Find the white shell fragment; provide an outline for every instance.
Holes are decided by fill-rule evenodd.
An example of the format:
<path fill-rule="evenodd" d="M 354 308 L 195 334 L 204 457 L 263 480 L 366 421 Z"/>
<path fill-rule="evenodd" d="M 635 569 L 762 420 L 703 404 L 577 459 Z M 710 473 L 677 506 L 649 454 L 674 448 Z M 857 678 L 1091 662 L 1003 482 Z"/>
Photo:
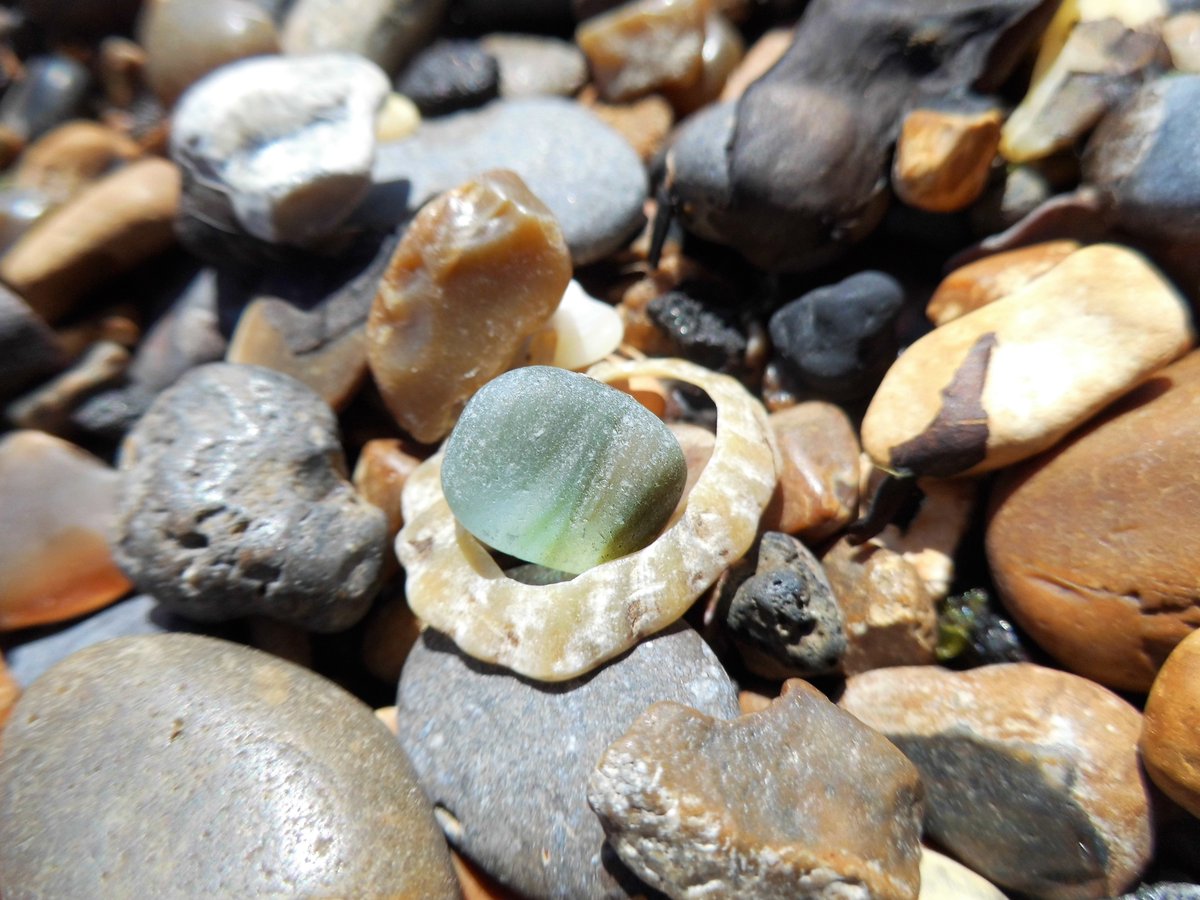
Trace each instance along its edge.
<path fill-rule="evenodd" d="M 614 307 L 590 296 L 576 280 L 572 278 L 557 309 L 550 321 L 550 326 L 554 331 L 557 339 L 552 365 L 566 369 L 578 370 L 599 361 L 615 351 L 624 337 L 624 323 Z"/>
<path fill-rule="evenodd" d="M 406 569 L 408 604 L 423 621 L 449 635 L 466 654 L 542 681 L 560 681 L 582 675 L 679 619 L 720 573 L 748 551 L 776 481 L 774 444 L 764 408 L 734 379 L 675 358 L 597 364 L 587 374 L 605 383 L 644 375 L 686 382 L 705 391 L 717 407 L 716 447 L 680 514 L 652 544 L 635 553 L 595 566 L 570 581 L 547 585 L 526 585 L 508 578 L 481 544 L 456 521 L 442 493 L 440 481 L 441 455 L 434 455 L 409 477 L 401 504 L 406 524 L 396 540 L 397 554 Z"/>

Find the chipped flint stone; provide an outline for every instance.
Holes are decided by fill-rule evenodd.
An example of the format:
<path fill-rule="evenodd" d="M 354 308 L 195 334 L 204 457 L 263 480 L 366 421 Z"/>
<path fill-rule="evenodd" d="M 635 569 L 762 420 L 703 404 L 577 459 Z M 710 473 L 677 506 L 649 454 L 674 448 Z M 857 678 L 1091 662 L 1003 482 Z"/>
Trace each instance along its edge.
<path fill-rule="evenodd" d="M 347 54 L 326 54 L 308 57 L 260 57 L 229 64 L 203 79 L 183 94 L 172 121 L 171 154 L 184 170 L 183 216 L 193 216 L 228 232 L 243 231 L 266 242 L 304 246 L 317 243 L 336 229 L 368 191 L 375 146 L 375 114 L 389 92 L 389 81 L 378 67 L 362 58 Z"/>
<path fill-rule="evenodd" d="M 315 393 L 290 377 L 265 368 L 217 363 L 194 369 L 158 398 L 127 437 L 120 454 L 124 483 L 114 541 L 114 556 L 142 591 L 152 594 L 171 611 L 207 622 L 258 614 L 322 632 L 344 630 L 362 617 L 378 587 L 386 537 L 385 515 L 356 495 L 347 478 L 334 415 Z"/>
<path fill-rule="evenodd" d="M 553 685 L 535 683 L 461 654 L 445 636 L 431 629 L 425 630 L 406 661 L 397 694 L 399 741 L 411 758 L 450 843 L 502 883 L 528 897 L 585 900 L 645 895 L 646 887 L 632 878 L 606 846 L 600 823 L 586 803 L 586 780 L 595 762 L 647 706 L 670 699 L 724 720 L 738 715 L 736 688 L 698 633 L 681 624 L 648 639 L 594 674 Z"/>
<path fill-rule="evenodd" d="M 414 135 L 403 141 L 380 145 L 373 175 L 374 186 L 351 222 L 387 231 L 409 218 L 431 198 L 487 171 L 499 168 L 514 170 L 542 202 L 551 210 L 563 231 L 575 265 L 583 265 L 603 258 L 624 244 L 644 221 L 642 207 L 648 191 L 645 170 L 635 151 L 622 137 L 577 103 L 555 96 L 496 101 L 481 109 L 424 122 Z"/>

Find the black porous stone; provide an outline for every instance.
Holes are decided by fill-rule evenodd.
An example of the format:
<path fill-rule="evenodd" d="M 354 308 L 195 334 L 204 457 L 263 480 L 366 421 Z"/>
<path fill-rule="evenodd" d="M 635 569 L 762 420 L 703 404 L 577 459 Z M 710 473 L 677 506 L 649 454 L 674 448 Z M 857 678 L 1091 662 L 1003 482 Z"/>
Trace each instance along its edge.
<path fill-rule="evenodd" d="M 647 315 L 677 346 L 679 355 L 713 370 L 725 373 L 735 372 L 743 366 L 747 345 L 747 338 L 733 323 L 733 319 L 728 310 L 721 309 L 684 290 L 673 290 L 654 299 L 647 306 Z"/>

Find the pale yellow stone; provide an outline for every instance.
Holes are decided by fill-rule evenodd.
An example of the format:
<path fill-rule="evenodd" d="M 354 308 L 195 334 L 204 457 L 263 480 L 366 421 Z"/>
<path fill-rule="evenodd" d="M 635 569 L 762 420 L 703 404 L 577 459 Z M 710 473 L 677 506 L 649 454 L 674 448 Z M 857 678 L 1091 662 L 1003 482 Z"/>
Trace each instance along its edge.
<path fill-rule="evenodd" d="M 1200 73 L 1200 12 L 1188 11 L 1173 16 L 1163 24 L 1163 37 L 1170 54 L 1173 67 L 1179 71 L 1191 73 Z"/>
<path fill-rule="evenodd" d="M 577 281 L 572 279 L 549 323 L 557 338 L 551 364 L 566 369 L 579 370 L 599 361 L 615 351 L 621 344 L 624 334 L 624 323 L 614 307 L 588 295 Z"/>
<path fill-rule="evenodd" d="M 482 545 L 457 523 L 441 492 L 440 454 L 423 463 L 409 478 L 403 494 L 404 527 L 396 541 L 396 552 L 407 572 L 406 589 L 410 606 L 423 621 L 448 634 L 465 653 L 536 679 L 557 682 L 583 674 L 679 619 L 721 572 L 749 550 L 775 483 L 775 451 L 765 411 L 737 380 L 680 360 L 649 359 L 596 365 L 587 374 L 603 382 L 647 376 L 679 380 L 703 389 L 717 406 L 718 424 L 713 454 L 694 485 L 684 510 L 652 544 L 634 553 L 596 566 L 566 582 L 541 586 L 524 585 L 507 577 Z"/>
<path fill-rule="evenodd" d="M 970 524 L 977 494 L 977 485 L 969 480 L 921 479 L 919 485 L 925 496 L 915 515 L 904 529 L 890 523 L 871 541 L 901 555 L 915 570 L 931 599 L 938 602 L 948 596 L 955 572 L 955 554 Z"/>
<path fill-rule="evenodd" d="M 393 92 L 387 96 L 376 118 L 376 139 L 382 143 L 401 140 L 415 133 L 422 120 L 419 110 L 407 96 Z"/>
<path fill-rule="evenodd" d="M 1166 0 L 1063 0 L 1043 35 L 1031 77 L 1031 85 L 1037 84 L 1062 51 L 1071 31 L 1077 23 L 1112 18 L 1130 28 L 1142 27 L 1166 16 L 1168 11 Z"/>
<path fill-rule="evenodd" d="M 1005 894 L 986 879 L 959 863 L 927 847 L 923 847 L 920 863 L 920 891 L 918 900 L 1005 900 Z"/>

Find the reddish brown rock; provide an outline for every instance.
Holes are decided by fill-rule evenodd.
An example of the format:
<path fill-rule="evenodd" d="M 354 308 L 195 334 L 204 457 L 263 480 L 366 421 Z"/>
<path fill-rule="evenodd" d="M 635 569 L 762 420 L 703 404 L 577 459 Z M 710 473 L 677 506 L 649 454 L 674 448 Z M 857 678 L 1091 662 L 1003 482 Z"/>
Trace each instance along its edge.
<path fill-rule="evenodd" d="M 20 695 L 20 689 L 7 668 L 2 654 L 0 654 L 0 742 L 2 742 L 2 732 L 11 710 Z"/>
<path fill-rule="evenodd" d="M 862 896 L 916 899 L 919 885 L 921 786 L 915 770 L 885 738 L 840 710 L 809 684 L 795 679 L 786 683 L 783 695 L 764 710 L 722 722 L 675 702 L 656 703 L 638 718 L 624 736 L 609 746 L 588 781 L 588 799 L 621 859 L 646 882 L 673 897 L 712 896 L 771 898 Z"/>
<path fill-rule="evenodd" d="M 1140 747 L 1147 771 L 1160 789 L 1195 816 L 1200 817 L 1200 631 L 1195 631 L 1175 647 L 1159 672 L 1146 703 Z"/>
<path fill-rule="evenodd" d="M 111 559 L 106 536 L 115 511 L 119 476 L 114 470 L 69 443 L 37 431 L 10 432 L 0 443 L 0 532 L 6 536 L 0 544 L 0 631 L 62 621 L 104 606 L 126 593 L 131 585 Z"/>
<path fill-rule="evenodd" d="M 593 89 L 587 88 L 579 100 L 603 121 L 616 131 L 630 143 L 644 162 L 650 162 L 663 147 L 674 123 L 675 116 L 670 104 L 659 95 L 652 95 L 627 103 L 607 103 L 599 100 Z"/>
<path fill-rule="evenodd" d="M 395 684 L 398 680 L 406 658 L 419 637 L 422 626 L 408 605 L 403 595 L 398 592 L 396 596 L 391 596 L 376 604 L 366 621 L 362 643 L 362 660 L 368 671 L 382 682 Z"/>
<path fill-rule="evenodd" d="M 1069 669 L 1117 689 L 1146 691 L 1173 647 L 1200 624 L 1197 563 L 1200 558 L 1200 449 L 1194 433 L 1200 409 L 1200 352 L 1195 352 L 1160 372 L 1095 419 L 1062 446 L 1002 475 L 994 485 L 986 537 L 988 557 L 1000 597 L 1017 622 L 1047 651 Z"/>
<path fill-rule="evenodd" d="M 974 870 L 1002 887 L 1050 900 L 1111 897 L 1133 885 L 1150 859 L 1153 841 L 1148 787 L 1139 769 L 1137 746 L 1142 716 L 1121 698 L 1091 681 L 1064 672 L 1018 662 L 954 673 L 934 666 L 908 667 L 870 672 L 849 679 L 839 705 L 892 740 L 919 769 L 926 791 L 926 834 Z"/>
<path fill-rule="evenodd" d="M 856 433 L 847 416 L 838 406 L 821 401 L 810 401 L 771 413 L 769 419 L 778 445 L 781 464 L 776 493 L 764 515 L 763 528 L 799 536 L 808 542 L 819 542 L 835 534 L 856 516 L 858 504 L 859 458 L 860 450 Z"/>
<path fill-rule="evenodd" d="M 405 451 L 402 441 L 395 439 L 381 438 L 368 441 L 362 448 L 352 476 L 352 481 L 359 495 L 385 512 L 388 523 L 389 545 L 404 523 L 399 500 L 408 477 L 423 460 Z"/>
<path fill-rule="evenodd" d="M 904 203 L 926 211 L 943 213 L 962 210 L 979 198 L 986 184 L 999 143 L 1002 117 L 998 108 L 976 113 L 960 113 L 929 109 L 915 109 L 904 117 L 893 163 L 892 178 L 893 188 Z"/>

